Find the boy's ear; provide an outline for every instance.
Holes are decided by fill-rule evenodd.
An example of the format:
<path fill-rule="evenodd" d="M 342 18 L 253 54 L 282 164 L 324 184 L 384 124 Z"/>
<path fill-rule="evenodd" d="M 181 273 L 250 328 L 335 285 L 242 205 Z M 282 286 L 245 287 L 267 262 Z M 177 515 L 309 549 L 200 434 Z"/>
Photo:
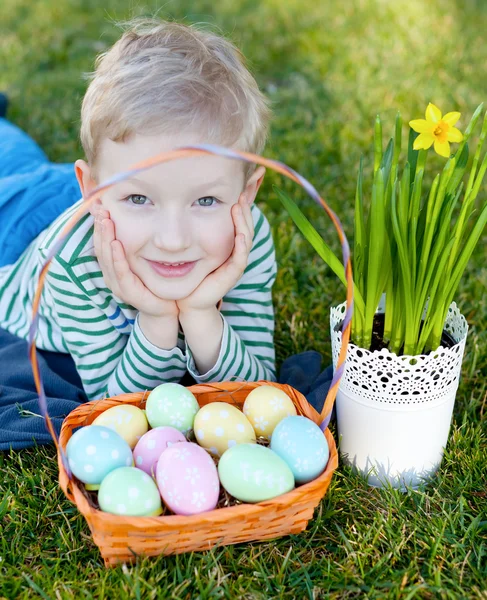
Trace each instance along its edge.
<path fill-rule="evenodd" d="M 97 185 L 96 182 L 92 176 L 90 166 L 83 160 L 80 159 L 75 162 L 75 173 L 83 198 L 86 198 Z M 92 202 L 89 208 L 90 213 L 94 216 L 102 204 L 101 200 L 98 198 L 93 202 Z"/>
<path fill-rule="evenodd" d="M 264 166 L 258 166 L 254 172 L 248 180 L 244 189 L 240 195 L 243 195 L 246 202 L 249 205 L 253 203 L 264 178 L 266 170 Z"/>

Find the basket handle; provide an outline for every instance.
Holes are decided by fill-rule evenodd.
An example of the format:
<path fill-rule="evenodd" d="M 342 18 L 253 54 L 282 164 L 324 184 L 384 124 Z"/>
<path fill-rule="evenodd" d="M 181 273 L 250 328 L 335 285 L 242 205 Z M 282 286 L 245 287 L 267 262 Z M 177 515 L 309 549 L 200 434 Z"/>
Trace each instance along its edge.
<path fill-rule="evenodd" d="M 72 476 L 63 448 L 60 446 L 58 438 L 49 416 L 42 378 L 38 366 L 35 342 L 35 336 L 37 331 L 39 303 L 48 267 L 52 259 L 60 249 L 67 235 L 80 218 L 86 213 L 90 204 L 109 188 L 133 175 L 153 167 L 176 159 L 206 155 L 216 155 L 244 161 L 248 163 L 261 165 L 281 174 L 301 185 L 311 198 L 326 211 L 332 221 L 341 242 L 344 267 L 347 282 L 346 309 L 342 327 L 342 343 L 334 375 L 320 416 L 321 422 L 320 427 L 324 431 L 329 423 L 340 380 L 343 374 L 350 333 L 353 308 L 353 281 L 349 245 L 339 218 L 329 207 L 310 183 L 298 173 L 283 163 L 248 152 L 239 151 L 212 144 L 200 144 L 187 146 L 159 154 L 136 164 L 128 171 L 117 174 L 93 189 L 63 229 L 58 240 L 50 250 L 40 272 L 32 310 L 32 321 L 29 333 L 29 355 L 32 366 L 35 383 L 39 398 L 40 409 L 70 480 Z M 65 493 L 71 500 L 67 483 Z"/>
<path fill-rule="evenodd" d="M 74 496 L 73 489 L 73 483 L 72 476 L 70 471 L 66 471 L 64 462 L 63 455 L 58 452 L 58 458 L 58 462 L 62 461 L 59 467 L 59 482 L 62 489 L 64 493 L 68 500 L 74 504 L 76 504 L 76 500 Z"/>

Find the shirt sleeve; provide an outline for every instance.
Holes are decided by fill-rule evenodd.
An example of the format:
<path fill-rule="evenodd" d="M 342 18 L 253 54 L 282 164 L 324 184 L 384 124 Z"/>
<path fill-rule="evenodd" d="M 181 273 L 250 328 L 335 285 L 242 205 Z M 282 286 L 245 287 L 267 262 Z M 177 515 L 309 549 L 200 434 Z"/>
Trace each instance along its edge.
<path fill-rule="evenodd" d="M 187 369 L 197 383 L 205 383 L 237 380 L 242 381 L 276 380 L 275 365 L 274 330 L 274 312 L 272 300 L 272 289 L 277 273 L 275 250 L 269 223 L 261 211 L 254 205 L 252 211 L 254 222 L 254 238 L 246 270 L 237 284 L 223 299 L 220 310 L 223 321 L 223 333 L 220 351 L 216 364 L 206 373 L 200 374 L 197 370 L 191 350 L 186 344 Z"/>
<path fill-rule="evenodd" d="M 103 397 L 152 389 L 162 383 L 180 381 L 186 371 L 186 358 L 179 346 L 169 350 L 159 348 L 151 343 L 144 335 L 139 325 L 137 314 L 132 329 L 122 334 L 113 324 L 108 315 L 94 299 L 97 291 L 94 285 L 91 290 L 89 272 L 80 278 L 70 265 L 54 257 L 49 267 L 43 292 L 51 308 L 51 314 L 61 331 L 66 349 L 73 357 L 85 391 L 90 401 Z"/>

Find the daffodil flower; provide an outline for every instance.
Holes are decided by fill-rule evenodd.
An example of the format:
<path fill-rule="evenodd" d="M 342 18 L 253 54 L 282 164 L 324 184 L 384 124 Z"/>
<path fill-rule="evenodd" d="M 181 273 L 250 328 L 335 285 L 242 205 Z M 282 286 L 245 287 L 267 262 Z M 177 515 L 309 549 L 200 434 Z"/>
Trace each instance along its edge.
<path fill-rule="evenodd" d="M 420 134 L 415 140 L 413 148 L 416 150 L 430 148 L 434 143 L 434 149 L 438 154 L 447 158 L 450 156 L 450 142 L 461 142 L 463 139 L 463 135 L 460 130 L 454 127 L 460 117 L 460 112 L 450 112 L 442 116 L 440 109 L 433 104 L 429 103 L 425 113 L 426 119 L 419 119 L 410 121 L 409 124 L 412 129 Z"/>

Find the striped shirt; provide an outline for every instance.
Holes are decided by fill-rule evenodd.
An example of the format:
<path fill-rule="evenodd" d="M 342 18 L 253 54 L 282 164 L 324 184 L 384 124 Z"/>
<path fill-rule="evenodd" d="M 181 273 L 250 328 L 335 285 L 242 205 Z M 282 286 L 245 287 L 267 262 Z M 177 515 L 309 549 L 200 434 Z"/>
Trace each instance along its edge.
<path fill-rule="evenodd" d="M 199 383 L 235 380 L 255 381 L 263 379 L 275 381 L 274 316 L 271 291 L 277 272 L 274 246 L 268 220 L 254 203 L 252 209 L 254 236 L 246 270 L 237 284 L 223 299 L 220 308 L 223 324 L 222 342 L 217 362 L 207 373 L 198 372 L 190 349 L 180 328 L 177 346 L 169 350 L 156 347 L 144 335 L 138 323 L 138 311 L 115 296 L 106 286 L 95 254 L 93 237 L 94 227 L 93 216 L 89 213 L 80 218 L 68 235 L 61 249 L 51 261 L 40 301 L 36 348 L 72 355 L 89 400 L 151 389 L 164 382 L 179 382 L 187 371 Z M 48 253 L 64 226 L 82 203 L 81 199 L 61 215 L 30 244 L 15 264 L 0 268 L 0 327 L 26 340 L 31 322 L 32 306 L 40 271 Z"/>

